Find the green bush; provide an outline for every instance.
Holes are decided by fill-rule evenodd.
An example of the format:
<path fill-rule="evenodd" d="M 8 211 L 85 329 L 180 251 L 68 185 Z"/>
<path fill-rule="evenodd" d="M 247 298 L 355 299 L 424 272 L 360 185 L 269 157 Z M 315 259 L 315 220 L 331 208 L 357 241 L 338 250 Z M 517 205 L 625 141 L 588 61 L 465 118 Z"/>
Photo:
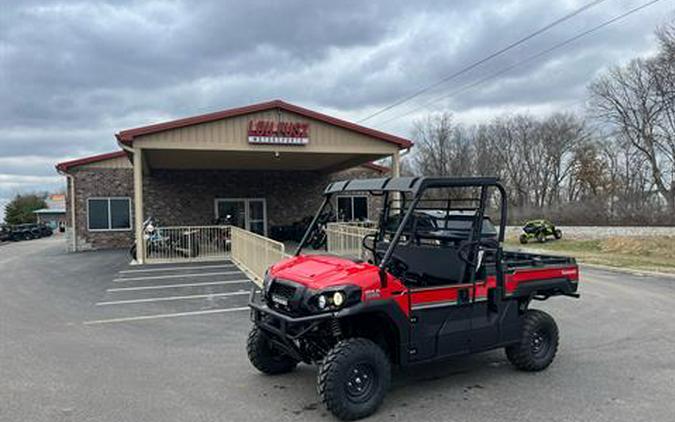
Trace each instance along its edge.
<path fill-rule="evenodd" d="M 10 202 L 5 207 L 5 223 L 11 225 L 28 223 L 32 223 L 36 222 L 36 216 L 33 212 L 39 209 L 46 208 L 47 205 L 43 197 L 35 194 L 29 194 L 25 195 L 18 195 Z"/>

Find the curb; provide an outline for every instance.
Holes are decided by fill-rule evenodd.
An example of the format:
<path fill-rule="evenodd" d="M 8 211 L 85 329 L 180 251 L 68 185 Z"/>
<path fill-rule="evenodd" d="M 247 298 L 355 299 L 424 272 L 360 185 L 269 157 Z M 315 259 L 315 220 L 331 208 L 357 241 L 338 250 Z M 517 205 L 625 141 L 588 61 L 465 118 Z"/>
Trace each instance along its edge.
<path fill-rule="evenodd" d="M 631 274 L 641 276 L 654 276 L 675 279 L 675 273 L 667 273 L 645 270 L 641 270 L 629 268 L 617 267 L 609 266 L 598 264 L 591 264 L 580 262 L 579 265 L 581 268 L 586 267 L 614 272 Z"/>

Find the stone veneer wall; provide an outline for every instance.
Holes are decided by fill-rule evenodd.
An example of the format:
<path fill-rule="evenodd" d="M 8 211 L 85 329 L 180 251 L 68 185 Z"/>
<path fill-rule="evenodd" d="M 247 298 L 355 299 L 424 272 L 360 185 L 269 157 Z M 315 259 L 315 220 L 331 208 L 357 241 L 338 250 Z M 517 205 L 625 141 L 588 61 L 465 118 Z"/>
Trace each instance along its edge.
<path fill-rule="evenodd" d="M 304 217 L 313 215 L 320 204 L 322 191 L 331 181 L 355 178 L 382 177 L 382 173 L 366 168 L 358 167 L 341 172 L 329 174 L 305 171 L 251 171 L 229 170 L 164 170 L 156 169 L 144 177 L 144 215 L 157 217 L 161 225 L 211 225 L 215 221 L 215 198 L 266 198 L 268 229 L 272 226 L 294 223 Z M 76 216 L 78 240 L 78 250 L 129 247 L 133 240 L 133 231 L 91 232 L 87 230 L 87 197 L 126 196 L 131 198 L 133 215 L 133 169 L 99 169 L 82 169 L 74 172 L 76 196 Z M 377 200 L 371 200 L 369 209 L 370 217 L 375 218 L 381 202 Z"/>

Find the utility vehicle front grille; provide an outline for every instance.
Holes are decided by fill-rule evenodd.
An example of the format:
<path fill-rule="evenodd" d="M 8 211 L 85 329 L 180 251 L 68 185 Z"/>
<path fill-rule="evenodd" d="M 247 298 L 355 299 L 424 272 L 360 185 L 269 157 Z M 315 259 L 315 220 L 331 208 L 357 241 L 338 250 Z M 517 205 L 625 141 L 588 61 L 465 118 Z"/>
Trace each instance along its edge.
<path fill-rule="evenodd" d="M 294 297 L 296 289 L 295 287 L 285 284 L 280 283 L 275 281 L 273 282 L 269 292 L 271 296 L 274 296 L 288 300 Z"/>

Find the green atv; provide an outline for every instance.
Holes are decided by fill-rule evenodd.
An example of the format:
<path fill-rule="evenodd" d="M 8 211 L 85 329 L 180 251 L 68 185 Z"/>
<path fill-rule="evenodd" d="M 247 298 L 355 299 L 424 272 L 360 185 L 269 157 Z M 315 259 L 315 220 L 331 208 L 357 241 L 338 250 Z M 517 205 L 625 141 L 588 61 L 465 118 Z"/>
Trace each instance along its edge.
<path fill-rule="evenodd" d="M 527 221 L 522 228 L 523 232 L 520 237 L 520 244 L 526 244 L 531 240 L 536 240 L 541 243 L 546 242 L 548 237 L 552 236 L 556 239 L 561 239 L 563 235 L 561 230 L 556 228 L 550 221 L 541 219 L 539 220 L 535 220 Z"/>

